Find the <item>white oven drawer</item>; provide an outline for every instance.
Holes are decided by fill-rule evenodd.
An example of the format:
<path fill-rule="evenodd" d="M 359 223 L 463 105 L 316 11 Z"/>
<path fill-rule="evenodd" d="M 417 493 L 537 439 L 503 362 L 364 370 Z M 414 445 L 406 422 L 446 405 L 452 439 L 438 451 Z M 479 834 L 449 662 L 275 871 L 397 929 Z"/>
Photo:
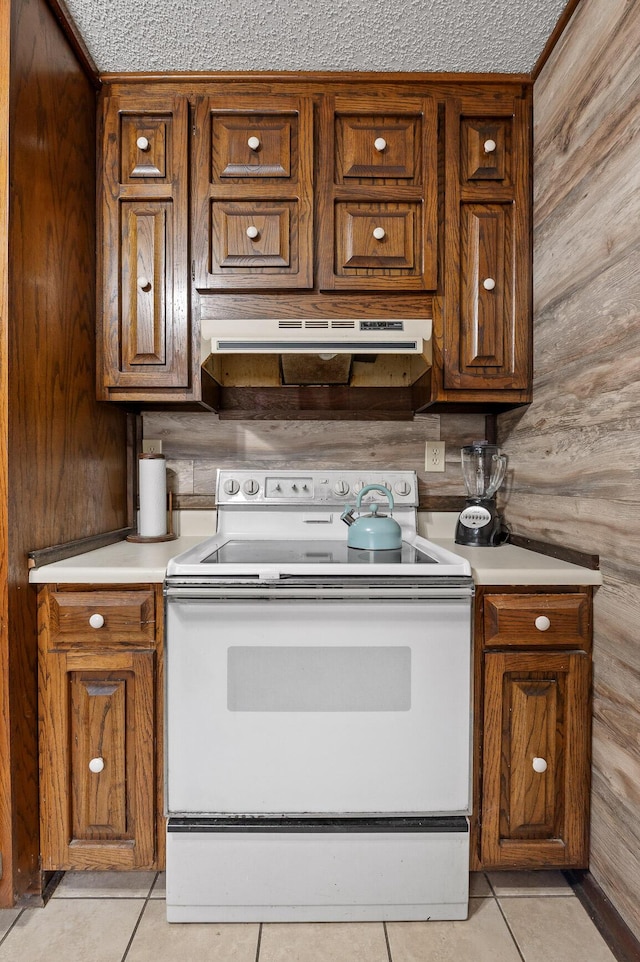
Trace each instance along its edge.
<path fill-rule="evenodd" d="M 169 814 L 228 813 L 468 813 L 470 802 L 471 678 L 471 630 L 470 599 L 417 601 L 207 601 L 170 598 L 167 603 L 166 718 L 167 744 L 167 810 Z"/>
<path fill-rule="evenodd" d="M 462 819 L 449 819 L 450 828 L 396 831 L 378 830 L 339 831 L 332 826 L 317 830 L 265 830 L 238 827 L 208 830 L 197 823 L 175 829 L 170 819 L 167 834 L 167 918 L 169 922 L 345 921 L 456 919 L 468 918 L 469 847 L 468 823 Z"/>

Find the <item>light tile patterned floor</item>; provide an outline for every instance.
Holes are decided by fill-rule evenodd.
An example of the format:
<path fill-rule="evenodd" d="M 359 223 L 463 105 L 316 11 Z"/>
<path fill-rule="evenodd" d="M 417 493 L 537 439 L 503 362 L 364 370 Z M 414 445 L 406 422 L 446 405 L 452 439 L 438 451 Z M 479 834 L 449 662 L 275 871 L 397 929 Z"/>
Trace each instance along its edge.
<path fill-rule="evenodd" d="M 470 918 L 463 922 L 268 924 L 168 924 L 165 918 L 164 875 L 151 872 L 115 873 L 66 873 L 46 908 L 0 910 L 0 962 L 43 962 L 47 958 L 66 962 L 615 962 L 615 959 L 560 872 L 472 874 Z"/>

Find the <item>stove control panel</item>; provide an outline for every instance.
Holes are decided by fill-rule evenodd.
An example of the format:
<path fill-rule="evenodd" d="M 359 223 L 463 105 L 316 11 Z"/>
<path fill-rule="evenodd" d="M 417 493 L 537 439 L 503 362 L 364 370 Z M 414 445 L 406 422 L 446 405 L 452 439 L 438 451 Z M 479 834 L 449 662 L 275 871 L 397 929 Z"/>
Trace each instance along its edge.
<path fill-rule="evenodd" d="M 364 487 L 373 484 L 384 486 L 391 495 L 395 506 L 415 507 L 418 503 L 417 477 L 414 471 L 340 471 L 334 470 L 305 472 L 289 471 L 271 471 L 220 469 L 217 476 L 216 497 L 218 505 L 247 505 L 251 504 L 267 506 L 280 504 L 327 505 L 342 506 L 346 503 L 353 503 Z M 387 499 L 382 491 L 374 490 L 363 495 L 362 504 L 377 502 L 386 503 Z"/>

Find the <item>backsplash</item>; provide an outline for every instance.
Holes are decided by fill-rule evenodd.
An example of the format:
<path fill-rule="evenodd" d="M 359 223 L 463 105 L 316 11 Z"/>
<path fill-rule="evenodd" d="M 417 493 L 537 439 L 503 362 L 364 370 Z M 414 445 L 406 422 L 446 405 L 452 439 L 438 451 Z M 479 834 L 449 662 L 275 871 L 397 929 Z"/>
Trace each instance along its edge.
<path fill-rule="evenodd" d="M 485 437 L 485 416 L 481 414 L 450 414 L 417 416 L 413 421 L 319 421 L 221 420 L 214 415 L 165 412 L 143 412 L 143 437 L 161 440 L 167 461 L 169 484 L 177 507 L 212 507 L 215 490 L 216 469 L 223 467 L 293 469 L 308 467 L 316 468 L 381 469 L 414 470 L 418 473 L 421 505 L 437 510 L 456 510 L 465 493 L 460 470 L 460 446 Z M 446 443 L 445 472 L 425 472 L 425 442 L 429 440 L 442 440 Z"/>

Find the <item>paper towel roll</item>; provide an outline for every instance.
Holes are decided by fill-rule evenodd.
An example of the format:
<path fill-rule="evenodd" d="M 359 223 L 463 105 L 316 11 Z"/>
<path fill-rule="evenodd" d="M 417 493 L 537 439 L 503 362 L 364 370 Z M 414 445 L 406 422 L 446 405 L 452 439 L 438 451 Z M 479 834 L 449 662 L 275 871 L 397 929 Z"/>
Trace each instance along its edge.
<path fill-rule="evenodd" d="M 139 535 L 145 537 L 159 537 L 167 534 L 166 479 L 166 460 L 163 454 L 145 454 L 140 455 L 139 464 Z"/>

